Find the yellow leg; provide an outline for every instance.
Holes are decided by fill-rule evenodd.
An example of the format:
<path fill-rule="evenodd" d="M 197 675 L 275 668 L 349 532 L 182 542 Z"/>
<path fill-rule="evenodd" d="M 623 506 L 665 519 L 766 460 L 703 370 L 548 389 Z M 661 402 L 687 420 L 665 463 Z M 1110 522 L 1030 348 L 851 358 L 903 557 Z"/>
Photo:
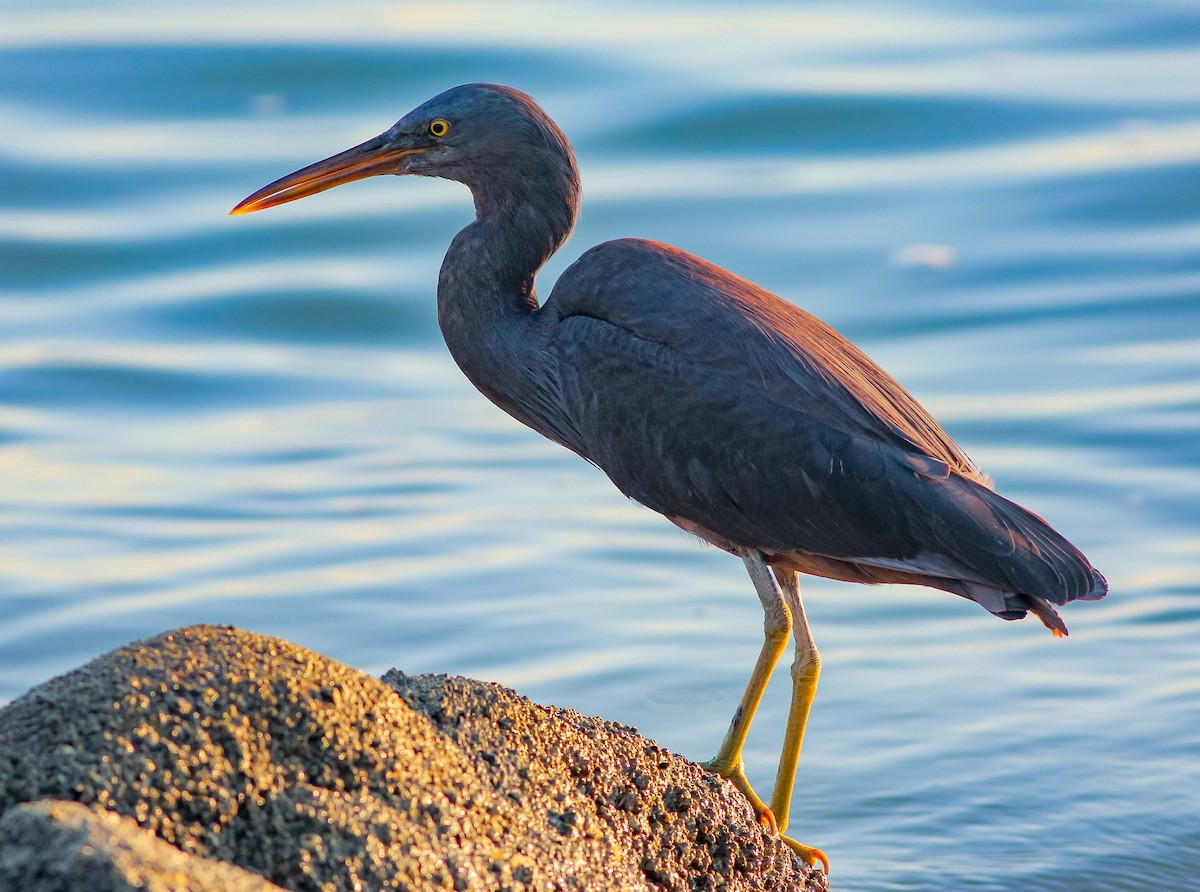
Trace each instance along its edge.
<path fill-rule="evenodd" d="M 787 824 L 796 769 L 807 716 L 815 693 L 820 661 L 805 619 L 799 593 L 798 574 L 789 571 L 780 575 L 781 588 L 759 552 L 751 551 L 743 558 L 764 609 L 764 643 L 743 697 L 718 754 L 704 766 L 731 780 L 749 801 L 761 821 L 773 832 L 781 833 Z M 795 629 L 797 661 L 793 666 L 793 697 L 784 744 L 770 808 L 756 795 L 745 775 L 742 754 L 750 726 L 773 670 L 784 650 L 795 614 L 797 625 Z M 786 837 L 780 838 L 811 865 L 821 864 L 828 874 L 828 860 L 823 852 Z M 807 659 L 801 663 L 802 640 Z"/>
<path fill-rule="evenodd" d="M 792 700 L 777 774 L 771 800 L 771 809 L 774 814 L 781 834 L 786 830 L 789 822 L 791 801 L 797 767 L 808 718 L 815 695 L 821 668 L 821 659 L 808 625 L 799 587 L 799 574 L 793 571 L 776 571 L 785 602 L 793 618 L 793 636 L 795 640 L 795 659 L 791 667 L 793 683 Z M 822 851 L 802 844 L 784 836 L 784 841 L 811 864 L 821 863 L 827 874 L 829 870 L 828 859 Z"/>
<path fill-rule="evenodd" d="M 776 827 L 775 815 L 757 795 L 745 777 L 742 753 L 750 726 L 766 688 L 773 670 L 785 649 L 791 625 L 791 616 L 781 594 L 760 555 L 754 552 L 753 559 L 748 556 L 744 559 L 764 609 L 764 642 L 747 686 L 727 733 L 716 756 L 704 764 L 705 768 L 729 779 L 749 800 L 759 819 L 774 831 Z"/>

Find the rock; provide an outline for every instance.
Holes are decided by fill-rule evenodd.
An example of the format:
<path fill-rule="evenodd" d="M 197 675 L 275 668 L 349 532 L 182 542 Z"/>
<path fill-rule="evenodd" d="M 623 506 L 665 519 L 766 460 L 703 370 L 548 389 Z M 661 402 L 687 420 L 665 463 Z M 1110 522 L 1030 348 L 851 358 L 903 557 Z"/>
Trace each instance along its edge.
<path fill-rule="evenodd" d="M 283 892 L 279 887 L 254 874 L 228 864 L 186 854 L 138 826 L 134 820 L 101 810 L 93 810 L 79 803 L 47 800 L 11 808 L 0 821 L 0 889 L 24 892 L 194 892 Z"/>
<path fill-rule="evenodd" d="M 70 800 L 125 816 L 184 853 L 241 867 L 287 889 L 622 890 L 822 890 L 826 881 L 756 823 L 744 798 L 732 786 L 620 725 L 537 705 L 504 688 L 468 679 L 389 673 L 384 682 L 289 643 L 224 627 L 191 627 L 122 648 L 35 689 L 0 711 L 0 813 L 38 799 Z M 4 822 L 32 820 L 25 812 Z"/>

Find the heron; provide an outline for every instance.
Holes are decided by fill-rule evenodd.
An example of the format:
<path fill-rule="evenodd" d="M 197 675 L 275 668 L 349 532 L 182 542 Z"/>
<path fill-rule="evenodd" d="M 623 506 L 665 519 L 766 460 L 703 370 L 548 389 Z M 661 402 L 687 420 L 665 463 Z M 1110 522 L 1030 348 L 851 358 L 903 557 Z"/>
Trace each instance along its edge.
<path fill-rule="evenodd" d="M 1054 606 L 1104 598 L 1108 583 L 1080 551 L 1039 516 L 1004 498 L 915 398 L 846 338 L 798 306 L 681 249 L 646 239 L 622 238 L 592 247 L 564 271 L 543 303 L 537 298 L 535 275 L 575 228 L 582 184 L 567 137 L 530 96 L 511 87 L 477 82 L 452 88 L 421 104 L 379 136 L 287 175 L 251 194 L 230 212 L 235 215 L 262 210 L 374 175 L 417 175 L 465 183 L 474 197 L 475 219 L 454 236 L 438 273 L 437 320 L 451 355 L 473 385 L 507 414 L 601 469 L 622 493 L 704 541 L 742 559 L 764 611 L 764 641 L 731 724 L 708 769 L 727 778 L 745 795 L 759 820 L 811 865 L 830 869 L 825 852 L 785 836 L 803 736 L 823 665 L 801 599 L 799 574 L 867 584 L 907 582 L 961 595 L 1007 621 L 1034 615 L 1058 638 L 1068 631 Z M 770 805 L 759 798 L 746 777 L 742 755 L 750 723 L 791 635 L 793 649 L 791 702 Z"/>

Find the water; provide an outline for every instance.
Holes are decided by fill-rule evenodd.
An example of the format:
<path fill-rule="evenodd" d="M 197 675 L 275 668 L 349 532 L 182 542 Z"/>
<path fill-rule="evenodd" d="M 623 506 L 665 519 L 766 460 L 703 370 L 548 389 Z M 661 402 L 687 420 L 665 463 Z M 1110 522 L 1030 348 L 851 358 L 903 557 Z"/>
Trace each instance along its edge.
<path fill-rule="evenodd" d="M 720 4 L 504 4 L 9 2 L 0 11 L 0 525 L 0 702 L 126 641 L 195 622 L 230 623 L 294 640 L 369 671 L 454 672 L 500 681 L 533 697 L 628 723 L 693 759 L 712 755 L 759 647 L 760 610 L 737 560 L 697 545 L 618 494 L 598 472 L 507 419 L 473 391 L 450 361 L 436 329 L 432 293 L 443 248 L 472 212 L 464 189 L 446 182 L 374 180 L 244 219 L 225 216 L 234 202 L 279 175 L 374 135 L 424 98 L 463 80 L 507 81 L 534 94 L 574 140 L 585 179 L 585 212 L 574 237 L 543 275 L 542 292 L 569 260 L 604 238 L 640 234 L 684 246 L 795 300 L 838 327 L 908 385 L 1006 492 L 1049 518 L 1091 556 L 1113 584 L 1108 601 L 1067 610 L 1072 638 L 1056 643 L 1035 623 L 1002 624 L 968 603 L 934 591 L 808 581 L 805 592 L 826 666 L 800 768 L 793 832 L 830 852 L 839 889 L 1179 890 L 1200 888 L 1200 111 L 1200 13 L 1192 2 Z M 782 670 L 768 694 L 747 753 L 752 780 L 768 788 L 788 700 Z"/>

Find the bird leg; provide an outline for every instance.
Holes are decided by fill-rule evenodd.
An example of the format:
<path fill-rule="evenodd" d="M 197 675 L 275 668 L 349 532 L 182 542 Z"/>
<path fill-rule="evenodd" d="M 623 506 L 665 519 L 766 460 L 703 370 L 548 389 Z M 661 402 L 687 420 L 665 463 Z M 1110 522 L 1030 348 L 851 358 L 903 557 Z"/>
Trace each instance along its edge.
<path fill-rule="evenodd" d="M 775 815 L 753 790 L 745 775 L 742 753 L 749 729 L 773 670 L 784 651 L 791 626 L 791 615 L 780 591 L 758 551 L 748 551 L 743 557 L 764 610 L 764 642 L 747 686 L 727 733 L 716 756 L 704 764 L 705 768 L 729 779 L 749 801 L 760 821 L 767 825 L 774 833 L 777 829 Z"/>
<path fill-rule="evenodd" d="M 799 573 L 794 570 L 777 570 L 776 575 L 787 607 L 793 619 L 792 631 L 795 642 L 795 658 L 791 668 L 793 691 L 783 746 L 771 802 L 771 807 L 781 835 L 788 826 L 795 777 L 808 716 L 814 699 L 821 668 L 821 659 L 808 625 L 799 586 Z M 784 836 L 783 840 L 809 863 L 815 865 L 819 859 L 828 875 L 829 869 L 828 859 L 822 851 L 802 844 Z"/>
<path fill-rule="evenodd" d="M 807 625 L 799 592 L 798 574 L 789 570 L 781 574 L 778 584 L 759 551 L 750 550 L 742 556 L 764 610 L 764 642 L 750 680 L 718 754 L 703 766 L 729 779 L 748 800 L 758 817 L 772 832 L 781 834 L 786 827 L 790 810 L 790 801 L 804 728 L 815 690 L 820 667 L 819 656 Z M 784 744 L 770 808 L 757 796 L 745 775 L 742 754 L 749 728 L 773 670 L 783 652 L 795 616 L 796 658 L 793 668 L 793 697 Z M 828 859 L 822 851 L 782 836 L 781 840 L 811 865 L 820 863 L 828 874 Z"/>

